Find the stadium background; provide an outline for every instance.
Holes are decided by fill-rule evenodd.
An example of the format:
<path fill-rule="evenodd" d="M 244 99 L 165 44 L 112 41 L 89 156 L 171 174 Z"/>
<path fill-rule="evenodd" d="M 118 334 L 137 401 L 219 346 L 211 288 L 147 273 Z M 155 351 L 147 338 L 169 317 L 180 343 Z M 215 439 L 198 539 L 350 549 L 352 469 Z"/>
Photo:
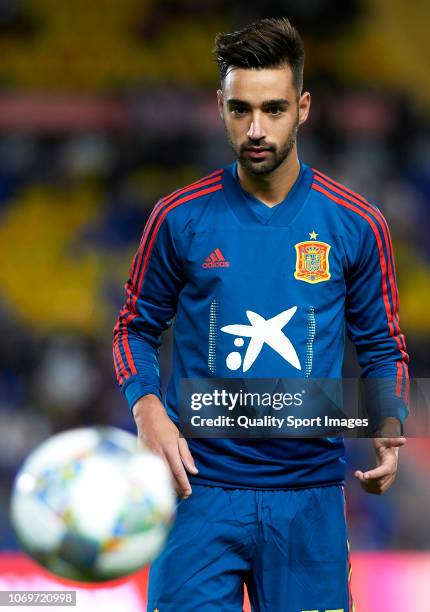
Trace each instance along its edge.
<path fill-rule="evenodd" d="M 411 376 L 425 378 L 429 373 L 430 319 L 427 313 L 430 295 L 430 168 L 428 36 L 430 5 L 423 0 L 307 0 L 279 0 L 263 4 L 254 0 L 166 0 L 0 0 L 0 573 L 0 588 L 34 583 L 34 567 L 21 557 L 8 520 L 9 495 L 14 475 L 29 450 L 52 433 L 82 424 L 109 423 L 134 431 L 134 423 L 115 382 L 111 354 L 111 335 L 131 259 L 150 209 L 158 198 L 232 160 L 215 107 L 217 72 L 211 53 L 215 32 L 234 29 L 262 16 L 288 15 L 304 35 L 307 54 L 305 85 L 313 95 L 311 118 L 299 134 L 300 158 L 377 202 L 390 223 L 394 242 L 401 302 L 401 321 L 411 357 Z M 353 590 L 360 612 L 424 610 L 429 605 L 430 539 L 430 444 L 426 438 L 415 438 L 402 451 L 397 484 L 381 499 L 364 493 L 350 474 L 346 489 L 353 561 Z M 369 441 L 348 442 L 350 470 L 374 464 Z M 168 332 L 160 360 L 165 380 L 170 368 Z M 357 373 L 353 351 L 348 349 L 345 374 Z M 99 591 L 100 609 L 111 609 Z M 95 591 L 87 609 L 97 609 Z"/>

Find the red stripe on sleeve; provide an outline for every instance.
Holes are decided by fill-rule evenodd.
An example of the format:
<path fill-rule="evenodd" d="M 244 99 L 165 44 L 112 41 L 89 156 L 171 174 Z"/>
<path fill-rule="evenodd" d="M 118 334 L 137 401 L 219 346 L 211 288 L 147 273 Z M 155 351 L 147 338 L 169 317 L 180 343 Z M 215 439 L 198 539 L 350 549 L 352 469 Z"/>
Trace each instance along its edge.
<path fill-rule="evenodd" d="M 406 405 L 410 404 L 409 403 L 410 380 L 409 377 L 408 369 L 404 363 L 402 365 L 404 369 L 405 381 L 405 385 L 403 398 Z"/>
<path fill-rule="evenodd" d="M 398 347 L 399 351 L 404 359 L 407 360 L 408 356 L 406 352 L 404 352 L 399 338 L 395 333 L 392 321 L 392 312 L 388 297 L 388 290 L 386 278 L 387 274 L 387 266 L 383 249 L 381 237 L 377 227 L 373 219 L 365 212 L 360 208 L 353 204 L 345 201 L 337 197 L 318 184 L 314 182 L 312 188 L 328 197 L 330 199 L 338 204 L 355 212 L 365 219 L 369 224 L 375 236 L 377 244 L 381 269 L 382 283 L 382 297 L 385 309 L 390 336 L 394 338 Z"/>
<path fill-rule="evenodd" d="M 133 357 L 129 346 L 127 326 L 130 322 L 138 316 L 136 305 L 139 296 L 154 243 L 160 226 L 169 211 L 186 202 L 194 199 L 222 189 L 223 186 L 219 179 L 222 177 L 216 177 L 217 181 L 213 184 L 213 180 L 210 181 L 211 186 L 180 198 L 172 197 L 159 205 L 156 212 L 153 216 L 150 224 L 147 224 L 145 234 L 141 243 L 139 260 L 142 260 L 143 255 L 146 245 L 147 247 L 142 266 L 140 261 L 136 270 L 133 285 L 138 281 L 137 291 L 134 293 L 129 285 L 128 291 L 129 295 L 127 301 L 129 305 L 128 314 L 123 323 L 123 333 L 122 338 L 124 350 L 126 357 L 127 365 L 132 375 L 137 373 Z M 155 228 L 149 240 L 149 234 L 151 227 L 155 222 Z M 205 185 L 201 182 L 200 187 Z M 154 221 L 157 216 L 157 222 Z M 139 274 L 137 273 L 141 266 Z"/>
<path fill-rule="evenodd" d="M 148 264 L 150 255 L 160 226 L 169 211 L 186 202 L 191 200 L 217 191 L 222 189 L 222 184 L 219 183 L 215 185 L 183 197 L 175 201 L 161 211 L 153 233 L 149 242 L 147 251 L 144 259 L 143 266 L 139 281 L 137 293 L 134 299 L 134 304 L 137 299 L 137 295 L 139 295 Z"/>
<path fill-rule="evenodd" d="M 117 355 L 119 350 L 118 345 L 115 338 L 113 345 L 113 353 L 115 369 L 117 378 L 120 385 L 122 385 L 124 381 L 124 380 L 121 373 L 120 372 L 118 364 L 118 359 Z M 122 364 L 121 368 L 124 365 Z"/>
<path fill-rule="evenodd" d="M 388 258 L 388 272 L 390 287 L 394 309 L 397 309 L 397 291 L 390 254 L 390 244 L 389 233 L 384 219 L 381 213 L 375 209 L 369 210 L 370 206 L 364 199 L 355 195 L 348 195 L 340 189 L 333 185 L 334 181 L 324 179 L 320 177 L 320 173 L 316 170 L 317 179 L 322 183 L 340 195 L 341 195 L 350 201 L 355 203 L 360 207 L 376 216 L 380 222 L 384 237 Z M 397 321 L 394 319 L 396 326 L 396 331 L 400 333 L 400 328 Z M 353 192 L 344 188 L 347 192 L 352 194 Z"/>
<path fill-rule="evenodd" d="M 396 386 L 396 396 L 401 398 L 402 394 L 402 393 L 403 371 L 401 362 L 397 361 L 396 363 L 397 367 Z"/>
<path fill-rule="evenodd" d="M 390 232 L 386 221 L 383 215 L 377 208 L 373 206 L 363 197 L 337 182 L 316 169 L 313 169 L 316 178 L 337 193 L 351 201 L 356 203 L 376 216 L 381 224 L 383 231 L 388 260 L 388 266 L 390 286 L 394 309 L 393 316 L 393 320 L 395 324 L 397 333 L 402 344 L 403 351 L 407 354 L 407 349 L 404 335 L 401 332 L 398 312 L 399 306 L 399 297 L 395 275 L 393 249 Z"/>
<path fill-rule="evenodd" d="M 128 338 L 128 330 L 126 324 L 126 320 L 123 325 L 123 333 L 121 337 L 122 343 L 125 353 L 127 364 L 131 372 L 131 375 L 137 375 L 137 370 L 135 366 L 134 360 L 130 348 Z"/>
<path fill-rule="evenodd" d="M 222 168 L 206 176 L 201 178 L 186 186 L 175 190 L 175 191 L 168 195 L 160 199 L 160 202 L 165 202 L 166 200 L 176 196 L 182 193 L 186 190 L 190 191 L 190 189 L 199 187 L 202 183 L 206 184 L 206 181 L 215 177 L 219 177 L 223 173 L 224 169 Z"/>
<path fill-rule="evenodd" d="M 333 179 L 329 177 L 320 171 L 316 169 L 312 168 L 313 171 L 319 176 L 325 179 L 348 193 L 365 204 L 368 204 L 368 201 L 362 196 L 344 186 Z"/>
<path fill-rule="evenodd" d="M 144 247 L 151 229 L 157 216 L 162 209 L 176 198 L 183 194 L 193 190 L 197 188 L 201 189 L 202 187 L 221 182 L 222 178 L 222 174 L 217 174 L 217 175 L 207 180 L 201 179 L 201 182 L 195 183 L 178 190 L 172 194 L 160 200 L 154 208 L 145 226 L 139 248 L 139 256 L 137 260 L 137 264 L 131 277 L 133 282 L 134 283 L 138 275 L 142 259 Z M 218 173 L 223 173 L 221 169 Z"/>

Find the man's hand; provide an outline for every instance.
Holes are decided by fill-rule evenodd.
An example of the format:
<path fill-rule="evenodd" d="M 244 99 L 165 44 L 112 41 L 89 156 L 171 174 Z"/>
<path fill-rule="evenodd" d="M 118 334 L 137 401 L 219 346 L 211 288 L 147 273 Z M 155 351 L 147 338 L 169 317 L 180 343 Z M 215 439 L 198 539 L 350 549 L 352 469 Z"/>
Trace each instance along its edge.
<path fill-rule="evenodd" d="M 406 441 L 405 437 L 400 436 L 400 423 L 395 419 L 390 418 L 385 421 L 383 426 L 380 431 L 381 435 L 392 435 L 397 437 L 380 437 L 372 439 L 375 451 L 377 468 L 364 472 L 357 470 L 354 475 L 360 482 L 363 489 L 369 493 L 379 495 L 385 492 L 391 485 L 394 481 L 396 476 L 398 459 L 398 448 L 404 445 Z"/>
<path fill-rule="evenodd" d="M 133 407 L 133 413 L 137 427 L 139 440 L 151 451 L 159 455 L 167 464 L 173 476 L 177 494 L 185 500 L 193 493 L 186 472 L 194 474 L 198 472 L 185 439 L 181 437 L 179 431 L 169 417 L 163 405 L 157 396 L 151 394 L 139 399 Z"/>

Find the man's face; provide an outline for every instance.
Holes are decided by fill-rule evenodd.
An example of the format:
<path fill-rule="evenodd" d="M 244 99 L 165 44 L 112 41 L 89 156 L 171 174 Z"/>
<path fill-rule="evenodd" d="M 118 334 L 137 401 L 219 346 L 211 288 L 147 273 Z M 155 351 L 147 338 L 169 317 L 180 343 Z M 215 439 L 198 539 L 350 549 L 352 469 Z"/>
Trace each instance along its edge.
<path fill-rule="evenodd" d="M 229 71 L 225 79 L 222 90 L 218 90 L 218 107 L 226 128 L 228 139 L 239 162 L 248 173 L 254 175 L 267 175 L 278 167 L 287 159 L 295 144 L 298 126 L 305 121 L 308 115 L 310 103 L 310 93 L 305 93 L 299 98 L 293 83 L 292 71 L 288 65 L 272 69 L 247 69 L 235 68 Z"/>

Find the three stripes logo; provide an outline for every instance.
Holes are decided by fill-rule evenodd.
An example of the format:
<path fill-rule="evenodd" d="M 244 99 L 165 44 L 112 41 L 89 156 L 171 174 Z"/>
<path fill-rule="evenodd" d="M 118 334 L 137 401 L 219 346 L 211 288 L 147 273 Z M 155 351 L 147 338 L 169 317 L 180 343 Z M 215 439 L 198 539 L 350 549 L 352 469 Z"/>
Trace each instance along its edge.
<path fill-rule="evenodd" d="M 230 262 L 226 260 L 223 254 L 219 248 L 216 248 L 204 261 L 201 266 L 204 268 L 217 268 L 228 267 L 230 266 Z"/>

